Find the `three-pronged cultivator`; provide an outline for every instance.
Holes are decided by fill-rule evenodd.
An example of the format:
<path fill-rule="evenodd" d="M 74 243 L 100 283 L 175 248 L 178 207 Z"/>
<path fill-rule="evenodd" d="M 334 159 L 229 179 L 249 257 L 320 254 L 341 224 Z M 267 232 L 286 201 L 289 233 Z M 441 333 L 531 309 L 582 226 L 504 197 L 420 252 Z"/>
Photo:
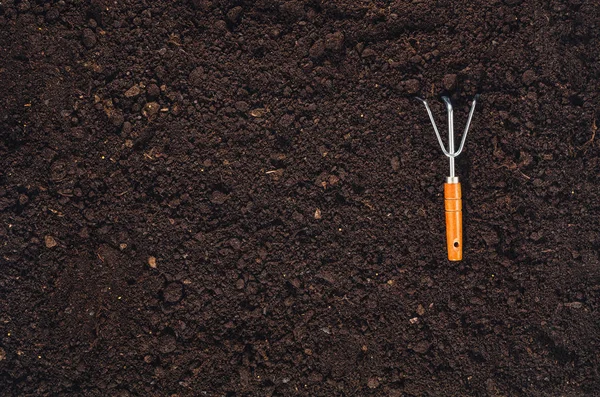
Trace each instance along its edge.
<path fill-rule="evenodd" d="M 440 146 L 445 156 L 449 157 L 450 174 L 444 186 L 445 209 L 446 221 L 446 233 L 448 256 L 449 261 L 462 261 L 463 253 L 462 203 L 461 188 L 459 180 L 455 173 L 455 158 L 462 152 L 475 108 L 478 97 L 477 94 L 473 100 L 467 122 L 461 140 L 458 150 L 455 150 L 453 118 L 453 108 L 450 99 L 444 96 L 442 99 L 446 105 L 448 116 L 448 151 L 445 147 L 435 122 L 430 108 L 426 100 L 418 98 L 425 106 L 432 124 Z"/>

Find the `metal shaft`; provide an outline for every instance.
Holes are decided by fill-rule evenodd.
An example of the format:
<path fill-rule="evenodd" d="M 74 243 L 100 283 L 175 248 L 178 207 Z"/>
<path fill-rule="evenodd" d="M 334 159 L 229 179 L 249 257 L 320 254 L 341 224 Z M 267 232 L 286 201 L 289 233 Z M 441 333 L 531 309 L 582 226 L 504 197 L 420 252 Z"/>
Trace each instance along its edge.
<path fill-rule="evenodd" d="M 448 152 L 454 155 L 455 151 L 454 138 L 453 108 L 451 104 L 450 99 L 446 97 L 443 97 L 444 102 L 446 103 L 448 118 L 448 144 L 449 148 Z M 455 157 L 453 156 L 449 158 L 449 168 L 450 172 L 449 174 L 449 178 L 455 178 Z"/>

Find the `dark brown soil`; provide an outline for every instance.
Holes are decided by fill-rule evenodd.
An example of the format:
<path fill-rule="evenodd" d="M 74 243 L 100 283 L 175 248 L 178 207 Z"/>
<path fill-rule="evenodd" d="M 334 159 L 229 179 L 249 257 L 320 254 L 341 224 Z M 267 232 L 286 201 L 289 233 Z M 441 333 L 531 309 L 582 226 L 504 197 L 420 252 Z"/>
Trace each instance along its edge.
<path fill-rule="evenodd" d="M 600 396 L 600 167 L 597 127 L 600 114 L 600 8 L 595 0 L 414 1 L 234 0 L 155 1 L 3 0 L 0 4 L 0 395 L 8 396 Z M 465 260 L 457 264 L 446 261 L 442 186 L 448 171 L 423 107 L 413 96 L 428 97 L 444 130 L 444 110 L 437 97 L 450 93 L 456 105 L 457 130 L 462 129 L 472 95 L 482 94 L 465 151 L 458 161 L 465 206 Z"/>

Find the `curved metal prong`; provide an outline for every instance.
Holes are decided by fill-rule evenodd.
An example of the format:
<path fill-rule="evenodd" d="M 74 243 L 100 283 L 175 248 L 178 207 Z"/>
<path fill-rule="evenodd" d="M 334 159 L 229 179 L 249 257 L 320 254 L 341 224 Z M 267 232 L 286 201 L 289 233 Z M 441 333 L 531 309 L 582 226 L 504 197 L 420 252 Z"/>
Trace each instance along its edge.
<path fill-rule="evenodd" d="M 453 157 L 445 148 L 440 135 L 437 127 L 431 110 L 426 100 L 422 99 L 423 98 L 416 97 L 416 99 L 420 100 L 425 106 L 431 122 L 432 124 L 441 149 L 446 156 L 449 157 Z"/>
<path fill-rule="evenodd" d="M 442 100 L 445 102 L 447 109 L 448 112 L 452 112 L 453 110 L 453 108 L 449 97 L 443 96 L 442 95 Z"/>
<path fill-rule="evenodd" d="M 461 139 L 461 143 L 458 150 L 455 152 L 454 157 L 459 156 L 462 151 L 463 150 L 467 135 L 471 122 L 475 109 L 477 101 L 479 97 L 478 93 L 473 99 L 470 111 L 466 125 Z"/>

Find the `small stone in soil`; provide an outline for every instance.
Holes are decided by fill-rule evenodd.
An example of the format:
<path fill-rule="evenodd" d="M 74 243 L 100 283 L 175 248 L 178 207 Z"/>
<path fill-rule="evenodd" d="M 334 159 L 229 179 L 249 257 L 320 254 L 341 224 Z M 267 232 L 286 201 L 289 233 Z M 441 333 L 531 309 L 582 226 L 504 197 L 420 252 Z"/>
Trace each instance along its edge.
<path fill-rule="evenodd" d="M 176 303 L 177 302 L 182 298 L 183 292 L 183 286 L 179 283 L 175 282 L 171 282 L 173 283 L 168 284 L 163 293 L 164 298 L 166 302 L 172 303 Z"/>
<path fill-rule="evenodd" d="M 451 91 L 455 89 L 456 88 L 457 76 L 456 74 L 448 74 L 444 76 L 443 81 L 443 85 L 446 90 Z"/>
<path fill-rule="evenodd" d="M 535 72 L 532 70 L 528 70 L 524 72 L 522 76 L 522 80 L 523 84 L 528 85 L 530 85 L 535 81 L 536 77 Z"/>
<path fill-rule="evenodd" d="M 227 24 L 225 20 L 218 20 L 214 22 L 213 27 L 214 28 L 216 32 L 223 33 L 227 31 Z"/>
<path fill-rule="evenodd" d="M 129 122 L 124 122 L 122 129 L 122 133 L 126 135 L 127 136 L 131 133 L 132 129 L 132 124 Z"/>
<path fill-rule="evenodd" d="M 173 352 L 176 348 L 176 340 L 175 336 L 168 334 L 167 335 L 163 335 L 160 339 L 159 351 L 162 353 L 168 353 Z"/>
<path fill-rule="evenodd" d="M 344 40 L 344 36 L 342 32 L 336 32 L 334 33 L 328 34 L 325 39 L 325 45 L 327 49 L 337 52 L 341 51 L 343 48 Z"/>
<path fill-rule="evenodd" d="M 146 117 L 150 117 L 156 115 L 160 109 L 160 105 L 156 102 L 150 102 L 146 104 L 142 110 L 142 114 Z"/>
<path fill-rule="evenodd" d="M 364 49 L 361 55 L 362 58 L 367 58 L 376 56 L 376 52 L 372 49 L 371 48 L 367 48 L 365 49 Z"/>
<path fill-rule="evenodd" d="M 409 79 L 411 80 L 408 80 L 404 83 L 406 92 L 409 94 L 415 94 L 419 92 L 420 86 L 420 84 L 418 80 L 414 79 Z"/>
<path fill-rule="evenodd" d="M 264 108 L 257 108 L 250 111 L 250 114 L 252 117 L 259 118 L 263 117 L 265 113 L 266 112 Z"/>
<path fill-rule="evenodd" d="M 60 14 L 59 10 L 57 8 L 53 8 L 49 10 L 48 10 L 45 16 L 46 21 L 50 22 L 54 21 L 59 18 Z"/>
<path fill-rule="evenodd" d="M 243 101 L 237 101 L 235 104 L 236 109 L 241 112 L 246 112 L 249 110 L 249 106 L 247 102 Z"/>
<path fill-rule="evenodd" d="M 245 284 L 243 279 L 238 279 L 236 283 L 236 289 L 240 290 L 244 288 Z"/>
<path fill-rule="evenodd" d="M 154 256 L 150 256 L 148 259 L 148 265 L 153 269 L 157 267 L 157 265 L 156 258 Z"/>
<path fill-rule="evenodd" d="M 235 24 L 239 23 L 241 19 L 243 8 L 240 6 L 239 6 L 232 8 L 227 14 L 227 19 L 230 23 Z"/>
<path fill-rule="evenodd" d="M 124 117 L 122 112 L 118 111 L 113 111 L 110 116 L 110 120 L 114 127 L 121 127 L 121 126 L 124 122 Z"/>
<path fill-rule="evenodd" d="M 45 244 L 47 248 L 52 248 L 58 245 L 58 244 L 54 238 L 53 236 L 47 235 L 45 237 Z"/>
<path fill-rule="evenodd" d="M 310 57 L 315 59 L 319 58 L 324 55 L 325 49 L 325 42 L 319 38 L 312 46 L 309 51 L 309 53 Z"/>
<path fill-rule="evenodd" d="M 410 56 L 409 61 L 414 64 L 419 64 L 423 63 L 423 59 L 422 57 L 418 55 L 415 55 L 411 57 Z"/>
<path fill-rule="evenodd" d="M 204 80 L 204 69 L 200 66 L 198 66 L 191 72 L 188 78 L 190 84 L 196 87 L 200 87 L 202 84 Z"/>
<path fill-rule="evenodd" d="M 147 93 L 149 98 L 151 99 L 155 99 L 159 97 L 160 95 L 160 88 L 155 84 L 150 84 L 147 88 Z"/>
<path fill-rule="evenodd" d="M 321 219 L 322 215 L 321 211 L 318 207 L 315 211 L 314 216 L 314 218 L 318 220 L 319 219 Z"/>
<path fill-rule="evenodd" d="M 424 340 L 415 344 L 412 348 L 412 350 L 418 353 L 422 354 L 426 353 L 429 349 L 431 345 L 428 341 Z"/>
<path fill-rule="evenodd" d="M 396 156 L 392 158 L 391 162 L 391 166 L 393 171 L 398 171 L 400 167 L 400 162 L 398 157 Z"/>
<path fill-rule="evenodd" d="M 295 119 L 293 115 L 288 114 L 284 114 L 281 118 L 280 120 L 280 124 L 284 127 L 288 127 L 293 123 Z"/>
<path fill-rule="evenodd" d="M 530 237 L 532 240 L 537 242 L 543 238 L 543 234 L 539 232 L 535 232 L 531 233 Z"/>
<path fill-rule="evenodd" d="M 95 46 L 97 42 L 96 35 L 91 29 L 87 28 L 83 30 L 82 35 L 82 41 L 85 47 L 89 49 Z"/>
<path fill-rule="evenodd" d="M 583 307 L 583 306 L 582 302 L 571 302 L 569 303 L 565 303 L 564 306 L 571 308 L 578 309 Z"/>
<path fill-rule="evenodd" d="M 374 389 L 378 387 L 379 385 L 380 384 L 378 379 L 373 377 L 374 378 L 369 378 L 368 382 L 368 386 L 370 389 Z"/>
<path fill-rule="evenodd" d="M 233 238 L 229 241 L 229 244 L 233 249 L 238 250 L 241 248 L 241 243 L 239 239 Z"/>
<path fill-rule="evenodd" d="M 228 197 L 227 195 L 219 191 L 215 191 L 211 196 L 211 197 L 210 201 L 214 204 L 220 205 L 223 204 L 227 201 Z"/>
<path fill-rule="evenodd" d="M 125 92 L 124 95 L 125 97 L 129 98 L 137 96 L 141 93 L 141 90 L 139 86 L 138 85 L 134 85 Z"/>

